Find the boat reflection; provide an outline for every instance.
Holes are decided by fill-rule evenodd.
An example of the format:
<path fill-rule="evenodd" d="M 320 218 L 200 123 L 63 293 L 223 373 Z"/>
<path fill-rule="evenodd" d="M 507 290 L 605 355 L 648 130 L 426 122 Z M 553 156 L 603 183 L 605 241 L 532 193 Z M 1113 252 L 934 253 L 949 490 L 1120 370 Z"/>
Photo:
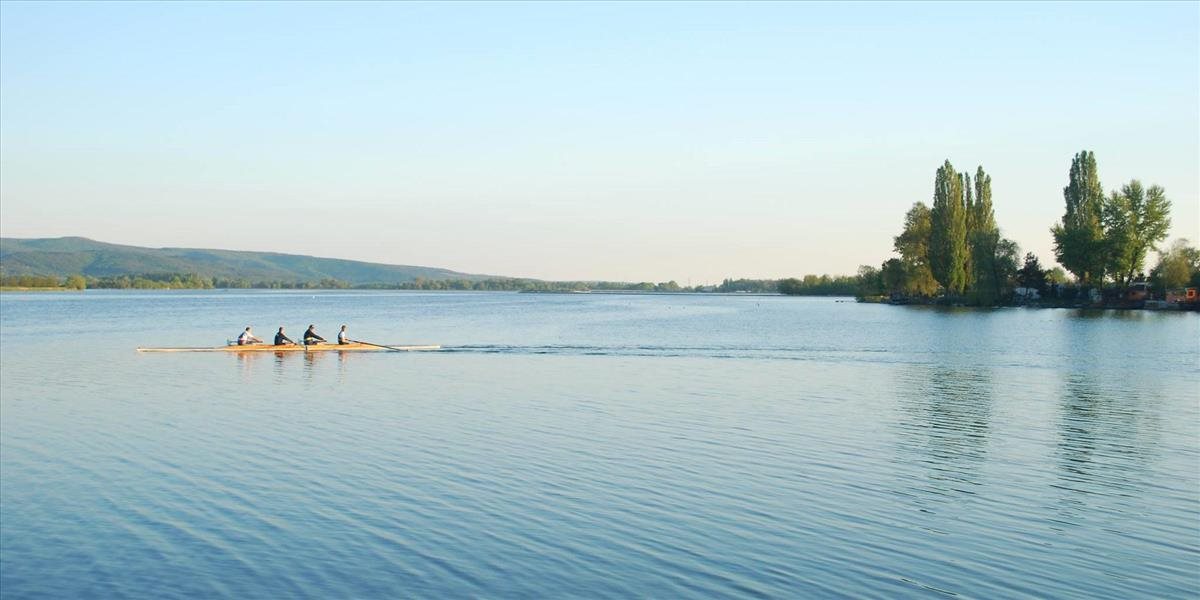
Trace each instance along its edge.
<path fill-rule="evenodd" d="M 273 377 L 277 383 L 285 381 L 289 364 L 302 364 L 306 378 L 311 380 L 313 371 L 318 368 L 321 363 L 331 360 L 330 355 L 335 356 L 339 378 L 344 372 L 346 366 L 355 352 L 349 351 L 326 350 L 319 352 L 280 351 L 274 352 L 243 352 L 231 353 L 235 358 L 236 364 L 241 373 L 241 377 L 244 382 L 250 382 L 253 378 L 258 364 L 264 364 L 269 356 L 272 367 Z"/>

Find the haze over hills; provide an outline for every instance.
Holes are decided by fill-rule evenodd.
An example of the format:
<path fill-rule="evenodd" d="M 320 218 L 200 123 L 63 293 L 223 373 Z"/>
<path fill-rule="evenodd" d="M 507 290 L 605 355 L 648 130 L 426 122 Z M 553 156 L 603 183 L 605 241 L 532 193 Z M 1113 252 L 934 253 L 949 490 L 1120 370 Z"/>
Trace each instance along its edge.
<path fill-rule="evenodd" d="M 433 267 L 384 264 L 280 253 L 187 248 L 151 248 L 104 243 L 81 237 L 30 239 L 0 238 L 0 275 L 43 275 L 63 277 L 76 274 L 92 277 L 173 273 L 232 279 L 241 278 L 256 281 L 304 282 L 333 279 L 354 285 L 405 283 L 421 278 L 428 280 L 487 280 L 493 276 L 464 273 Z"/>

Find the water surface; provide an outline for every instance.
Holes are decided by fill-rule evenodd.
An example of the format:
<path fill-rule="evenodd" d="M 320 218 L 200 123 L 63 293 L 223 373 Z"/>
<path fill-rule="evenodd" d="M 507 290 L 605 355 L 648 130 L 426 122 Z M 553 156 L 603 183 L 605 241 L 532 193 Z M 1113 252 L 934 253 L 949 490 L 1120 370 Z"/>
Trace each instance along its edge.
<path fill-rule="evenodd" d="M 0 594 L 5 598 L 50 597 L 797 597 L 1195 597 L 1200 585 L 1200 318 L 1195 314 L 1050 310 L 941 310 L 778 297 L 542 295 L 496 293 L 212 292 L 129 293 L 89 291 L 83 294 L 0 294 Z M 379 343 L 441 343 L 444 352 L 286 355 L 137 354 L 134 347 L 218 345 L 250 323 L 263 338 L 281 324 L 297 335 L 311 322 L 330 339 L 343 322 L 355 337 Z"/>

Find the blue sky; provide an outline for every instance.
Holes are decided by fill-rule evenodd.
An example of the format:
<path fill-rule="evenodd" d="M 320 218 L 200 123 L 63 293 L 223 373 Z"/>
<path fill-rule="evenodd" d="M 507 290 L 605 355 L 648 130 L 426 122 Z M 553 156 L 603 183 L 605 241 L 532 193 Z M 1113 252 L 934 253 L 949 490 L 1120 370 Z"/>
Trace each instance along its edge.
<path fill-rule="evenodd" d="M 934 170 L 947 157 L 962 171 L 981 164 L 992 174 L 997 219 L 1005 234 L 1052 263 L 1049 227 L 1060 217 L 1069 159 L 1081 148 L 1095 151 L 1108 190 L 1132 178 L 1163 185 L 1174 204 L 1172 237 L 1200 238 L 1200 9 L 1198 4 L 867 4 L 575 3 L 471 4 L 17 3 L 0 3 L 0 234 L 21 237 L 80 235 L 120 243 L 280 251 L 558 279 L 718 281 L 725 276 L 766 277 L 849 272 L 886 259 L 907 207 L 931 199 Z"/>

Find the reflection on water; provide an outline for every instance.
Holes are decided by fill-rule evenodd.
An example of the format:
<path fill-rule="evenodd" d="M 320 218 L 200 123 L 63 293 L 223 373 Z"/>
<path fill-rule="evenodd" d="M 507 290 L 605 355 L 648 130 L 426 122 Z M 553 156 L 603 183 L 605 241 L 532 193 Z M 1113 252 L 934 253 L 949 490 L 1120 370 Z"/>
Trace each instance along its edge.
<path fill-rule="evenodd" d="M 1200 314 L 908 308 L 792 298 L 493 294 L 223 292 L 0 296 L 0 597 L 338 597 L 962 597 L 1192 598 L 1200 585 Z M 254 353 L 138 354 L 136 346 L 200 346 L 247 323 L 347 323 L 379 340 L 440 343 L 451 351 L 431 353 Z"/>
<path fill-rule="evenodd" d="M 1073 373 L 1064 378 L 1061 396 L 1057 449 L 1060 485 L 1065 491 L 1080 493 L 1063 494 L 1062 504 L 1078 507 L 1086 499 L 1089 506 L 1098 502 L 1097 497 L 1128 495 L 1143 486 L 1147 467 L 1152 461 L 1159 445 L 1157 417 L 1144 410 L 1156 390 L 1141 389 L 1137 386 L 1108 389 L 1090 377 Z"/>
<path fill-rule="evenodd" d="M 253 380 L 255 374 L 265 363 L 270 362 L 276 381 L 282 381 L 290 375 L 289 371 L 293 366 L 301 368 L 300 373 L 302 377 L 311 382 L 315 371 L 322 362 L 335 361 L 338 367 L 338 373 L 343 374 L 347 364 L 356 352 L 323 351 L 319 352 L 235 352 L 231 353 L 242 380 L 247 382 Z"/>
<path fill-rule="evenodd" d="M 1073 309 L 1073 317 L 1080 319 L 1107 319 L 1127 321 L 1144 321 L 1148 319 L 1161 318 L 1161 316 L 1157 314 L 1142 310 L 1097 309 L 1083 308 L 1083 309 Z"/>
<path fill-rule="evenodd" d="M 989 426 L 992 403 L 992 376 L 988 368 L 962 369 L 913 365 L 901 371 L 898 382 L 900 417 L 896 424 L 902 460 L 922 465 L 925 475 L 922 482 L 914 482 L 915 490 L 933 500 L 963 494 L 973 494 L 981 479 L 980 467 L 986 461 L 989 438 Z"/>
<path fill-rule="evenodd" d="M 252 381 L 256 372 L 264 364 L 270 361 L 276 382 L 281 382 L 293 375 L 292 369 L 299 368 L 300 376 L 307 381 L 312 382 L 318 368 L 323 362 L 332 361 L 336 363 L 338 378 L 343 377 L 347 366 L 357 352 L 324 351 L 320 352 L 296 352 L 246 352 L 230 353 L 235 359 L 235 363 L 242 381 Z"/>

